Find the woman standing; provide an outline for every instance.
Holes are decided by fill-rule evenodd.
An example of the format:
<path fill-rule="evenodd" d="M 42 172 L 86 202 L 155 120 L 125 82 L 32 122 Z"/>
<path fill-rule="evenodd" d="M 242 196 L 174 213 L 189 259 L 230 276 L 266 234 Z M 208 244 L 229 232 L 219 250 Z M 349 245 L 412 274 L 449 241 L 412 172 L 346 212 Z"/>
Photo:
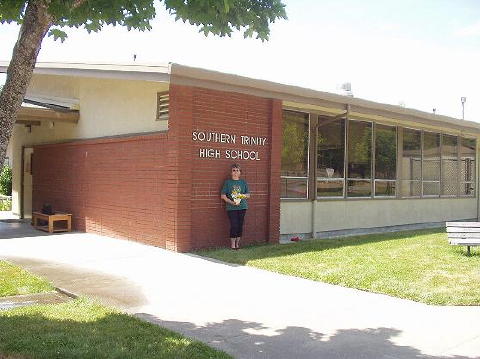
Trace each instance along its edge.
<path fill-rule="evenodd" d="M 233 164 L 231 167 L 231 179 L 227 179 L 224 183 L 221 193 L 221 197 L 226 203 L 226 208 L 230 223 L 230 231 L 231 249 L 239 249 L 239 244 L 242 233 L 245 214 L 248 207 L 247 199 L 251 197 L 250 196 L 247 182 L 240 178 L 241 174 L 241 169 L 239 164 Z"/>

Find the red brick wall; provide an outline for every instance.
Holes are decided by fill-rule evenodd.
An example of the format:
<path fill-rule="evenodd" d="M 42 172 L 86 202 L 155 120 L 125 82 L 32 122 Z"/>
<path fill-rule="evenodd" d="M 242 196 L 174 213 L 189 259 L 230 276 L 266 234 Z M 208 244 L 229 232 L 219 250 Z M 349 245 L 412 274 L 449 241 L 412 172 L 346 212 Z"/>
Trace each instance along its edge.
<path fill-rule="evenodd" d="M 220 190 L 225 179 L 229 177 L 231 163 L 239 162 L 252 195 L 247 213 L 243 243 L 264 242 L 277 242 L 279 238 L 280 192 L 279 188 L 282 105 L 280 101 L 239 94 L 175 85 L 170 85 L 170 116 L 168 132 L 150 135 L 83 141 L 64 144 L 36 146 L 34 150 L 33 173 L 33 208 L 38 211 L 44 203 L 51 203 L 55 210 L 72 212 L 74 229 L 110 236 L 130 239 L 181 252 L 202 248 L 228 245 L 228 222 L 224 203 L 220 199 Z M 192 139 L 192 131 L 201 131 L 233 134 L 237 135 L 237 142 L 233 144 L 199 142 Z M 260 161 L 226 159 L 223 155 L 226 149 L 257 151 Z M 266 146 L 250 146 L 240 144 L 240 135 L 267 137 Z M 222 151 L 222 159 L 207 159 L 198 157 L 200 148 L 212 148 Z"/>
<path fill-rule="evenodd" d="M 280 194 L 279 189 L 281 129 L 281 102 L 242 94 L 179 86 L 170 86 L 170 107 L 174 112 L 170 113 L 170 130 L 183 126 L 176 138 L 183 155 L 182 169 L 179 173 L 183 188 L 187 192 L 179 193 L 184 213 L 192 211 L 188 218 L 191 222 L 189 235 L 178 239 L 178 249 L 212 247 L 229 245 L 228 235 L 229 227 L 224 203 L 220 198 L 220 191 L 225 179 L 229 178 L 231 164 L 237 162 L 241 164 L 243 178 L 248 182 L 251 194 L 245 224 L 243 243 L 264 242 L 277 242 L 279 237 Z M 199 131 L 232 134 L 237 136 L 235 144 L 193 141 L 192 131 Z M 234 160 L 225 158 L 225 150 L 246 150 L 258 152 L 260 160 Z M 240 135 L 267 137 L 266 146 L 257 146 L 241 145 Z M 201 148 L 219 149 L 221 155 L 221 159 L 201 158 L 199 152 Z M 177 107 L 182 110 L 175 111 Z"/>
<path fill-rule="evenodd" d="M 170 223 L 166 220 L 170 217 L 169 209 L 165 206 L 168 196 L 167 159 L 165 155 L 167 148 L 167 137 L 164 133 L 150 136 L 87 141 L 65 144 L 36 146 L 34 150 L 33 171 L 33 208 L 38 211 L 44 203 L 50 203 L 55 210 L 73 213 L 73 229 L 81 231 L 91 232 L 113 237 L 126 238 L 161 247 L 168 247 L 171 230 Z"/>

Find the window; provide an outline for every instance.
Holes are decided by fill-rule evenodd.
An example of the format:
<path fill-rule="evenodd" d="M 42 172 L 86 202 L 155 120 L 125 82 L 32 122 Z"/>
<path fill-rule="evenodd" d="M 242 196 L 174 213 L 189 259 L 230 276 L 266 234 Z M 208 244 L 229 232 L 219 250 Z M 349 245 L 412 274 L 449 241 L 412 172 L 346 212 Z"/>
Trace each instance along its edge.
<path fill-rule="evenodd" d="M 366 198 L 418 198 L 474 196 L 476 183 L 476 139 L 423 130 L 400 127 L 356 119 L 349 119 L 315 114 L 312 119 L 309 113 L 292 110 L 283 110 L 283 143 L 281 161 L 281 198 L 299 199 L 316 198 L 323 200 L 329 199 Z M 315 143 L 310 143 L 310 138 L 315 138 Z M 310 149 L 315 156 L 310 158 Z M 309 186 L 313 188 L 311 193 Z"/>
<path fill-rule="evenodd" d="M 165 92 L 161 92 L 157 93 L 157 112 L 156 119 L 157 121 L 164 120 L 168 120 L 169 116 L 169 92 L 167 91 Z"/>
<path fill-rule="evenodd" d="M 422 163 L 421 148 L 421 131 L 410 129 L 403 129 L 402 157 L 401 158 L 402 163 L 401 184 L 401 192 L 403 197 L 420 197 L 422 192 L 421 173 L 422 175 L 421 167 Z"/>
<path fill-rule="evenodd" d="M 292 111 L 283 111 L 283 143 L 281 159 L 281 198 L 307 198 L 308 192 L 308 158 L 309 136 L 309 114 Z"/>
<path fill-rule="evenodd" d="M 344 172 L 345 150 L 345 119 L 335 119 L 318 117 L 317 147 L 317 197 L 344 197 Z"/>
<path fill-rule="evenodd" d="M 449 196 L 458 196 L 458 161 L 457 138 L 456 136 L 446 135 L 442 135 L 442 195 Z"/>
<path fill-rule="evenodd" d="M 423 196 L 440 196 L 440 133 L 424 132 L 423 143 L 423 153 L 422 176 Z"/>
<path fill-rule="evenodd" d="M 473 196 L 475 193 L 475 182 L 476 144 L 476 140 L 467 138 L 461 138 L 460 153 L 460 172 L 460 195 L 465 196 Z"/>
<path fill-rule="evenodd" d="M 396 127 L 376 124 L 374 133 L 375 137 L 375 197 L 394 197 L 396 194 L 396 182 L 397 150 L 397 132 Z"/>
<path fill-rule="evenodd" d="M 347 197 L 371 197 L 372 151 L 372 123 L 360 121 L 349 121 L 348 126 L 348 143 L 347 150 L 348 162 Z"/>

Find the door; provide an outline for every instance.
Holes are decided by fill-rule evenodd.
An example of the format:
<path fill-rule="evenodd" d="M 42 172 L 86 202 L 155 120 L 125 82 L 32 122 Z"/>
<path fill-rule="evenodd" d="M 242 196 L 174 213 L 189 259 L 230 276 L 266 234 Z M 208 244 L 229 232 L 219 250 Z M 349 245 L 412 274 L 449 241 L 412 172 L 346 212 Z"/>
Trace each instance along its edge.
<path fill-rule="evenodd" d="M 32 171 L 33 147 L 23 147 L 23 171 L 22 178 L 23 176 L 22 201 L 22 218 L 26 218 L 31 219 L 32 215 L 32 184 L 33 182 Z"/>

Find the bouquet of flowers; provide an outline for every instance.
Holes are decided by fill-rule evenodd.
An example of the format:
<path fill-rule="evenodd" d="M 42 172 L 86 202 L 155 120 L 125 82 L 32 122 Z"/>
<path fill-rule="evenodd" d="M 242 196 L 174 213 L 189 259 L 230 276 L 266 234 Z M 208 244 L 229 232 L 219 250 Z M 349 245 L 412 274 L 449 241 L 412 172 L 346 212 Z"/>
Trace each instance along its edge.
<path fill-rule="evenodd" d="M 246 198 L 246 195 L 238 192 L 233 192 L 232 195 L 233 200 L 237 206 L 238 205 L 239 205 L 241 201 L 241 200 Z"/>

